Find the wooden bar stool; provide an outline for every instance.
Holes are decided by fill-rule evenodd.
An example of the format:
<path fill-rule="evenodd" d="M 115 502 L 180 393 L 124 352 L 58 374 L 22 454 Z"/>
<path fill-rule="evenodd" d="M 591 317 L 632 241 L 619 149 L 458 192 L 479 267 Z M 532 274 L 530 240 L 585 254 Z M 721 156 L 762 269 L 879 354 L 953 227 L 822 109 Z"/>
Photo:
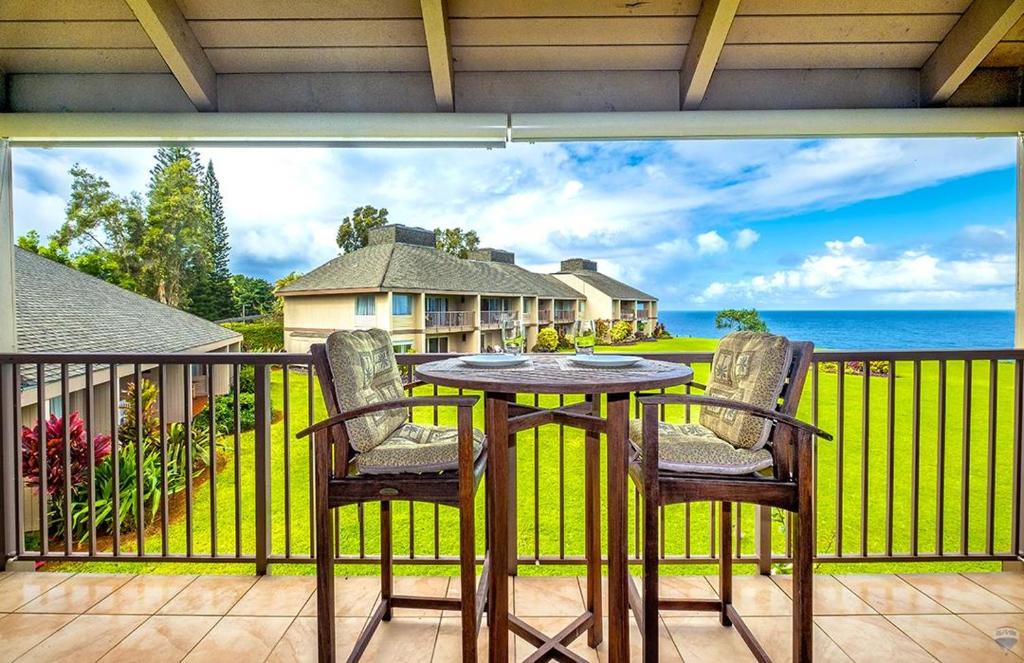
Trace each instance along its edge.
<path fill-rule="evenodd" d="M 643 598 L 630 578 L 630 606 L 641 630 L 645 663 L 657 662 L 659 610 L 713 610 L 719 612 L 722 625 L 735 627 L 758 661 L 771 660 L 732 605 L 732 501 L 786 509 L 795 515 L 793 579 L 793 661 L 801 663 L 812 661 L 813 501 L 813 437 L 832 438 L 828 433 L 794 418 L 813 353 L 813 343 L 789 341 L 783 337 L 740 331 L 724 338 L 714 358 L 705 396 L 665 394 L 641 396 L 642 420 L 631 422 L 630 438 L 637 452 L 630 464 L 630 475 L 643 496 Z M 665 600 L 658 597 L 659 531 L 659 507 L 696 501 L 719 502 L 721 515 L 719 600 Z M 675 404 L 702 406 L 700 424 L 670 424 L 658 421 L 661 406 Z"/>
<path fill-rule="evenodd" d="M 299 433 L 300 437 L 314 434 L 315 460 L 315 520 L 317 583 L 318 649 L 320 662 L 335 661 L 334 558 L 331 510 L 346 505 L 380 501 L 381 549 L 381 600 L 360 634 L 348 659 L 350 663 L 360 659 L 380 621 L 390 621 L 394 607 L 460 611 L 462 626 L 462 660 L 475 662 L 482 614 L 485 609 L 491 564 L 488 548 L 478 584 L 475 571 L 475 494 L 488 463 L 484 435 L 472 427 L 472 412 L 477 396 L 406 397 L 388 332 L 376 329 L 367 331 L 338 331 L 311 349 L 329 417 Z M 460 598 L 403 596 L 393 594 L 392 573 L 391 502 L 397 500 L 423 502 L 457 507 L 460 515 Z M 453 428 L 409 423 L 409 409 L 421 406 L 456 406 L 457 426 Z"/>

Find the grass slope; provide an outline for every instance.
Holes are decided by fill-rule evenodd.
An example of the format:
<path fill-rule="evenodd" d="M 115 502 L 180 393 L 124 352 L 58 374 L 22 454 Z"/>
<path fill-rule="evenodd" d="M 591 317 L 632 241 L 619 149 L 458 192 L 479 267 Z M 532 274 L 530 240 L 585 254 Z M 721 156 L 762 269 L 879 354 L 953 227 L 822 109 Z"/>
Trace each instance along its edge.
<path fill-rule="evenodd" d="M 818 549 L 822 552 L 885 554 L 890 518 L 892 547 L 897 554 L 910 551 L 913 382 L 913 363 L 898 363 L 896 369 L 892 454 L 888 448 L 887 377 L 844 376 L 843 427 L 839 431 L 839 375 L 820 372 L 816 385 L 809 380 L 799 416 L 812 420 L 812 390 L 818 390 L 818 425 L 837 434 L 836 442 L 821 441 L 818 446 L 817 529 Z M 986 551 L 990 529 L 994 551 L 1011 549 L 1013 440 L 1012 435 L 1013 363 L 974 362 L 967 450 L 964 455 L 964 362 L 949 362 L 947 372 L 944 471 L 939 474 L 938 363 L 922 362 L 917 543 L 921 553 L 934 552 L 939 535 L 937 525 L 942 518 L 941 544 L 948 555 L 960 552 L 962 511 L 967 517 L 967 549 L 976 552 Z M 520 434 L 518 442 L 519 551 L 521 555 L 574 556 L 583 554 L 583 441 L 582 432 L 549 427 Z M 300 565 L 274 565 L 275 573 L 310 573 L 309 442 L 292 438 L 310 420 L 308 376 L 297 372 L 288 373 L 287 405 L 282 371 L 272 373 L 274 409 L 289 409 L 289 420 L 272 425 L 272 553 L 302 560 Z M 236 458 L 233 438 L 222 440 L 230 461 L 216 478 L 217 552 L 228 556 L 236 550 L 235 527 L 240 524 L 240 550 L 250 555 L 255 549 L 255 489 L 254 440 L 252 432 L 241 435 Z M 431 506 L 398 504 L 394 511 L 396 558 L 408 555 L 411 547 L 419 559 L 457 554 L 457 512 Z M 666 554 L 707 554 L 711 541 L 711 518 L 707 504 L 693 504 L 686 527 L 686 508 L 678 504 L 665 510 Z M 252 566 L 234 563 L 116 562 L 49 564 L 54 569 L 175 573 L 252 573 Z M 879 562 L 822 565 L 823 572 L 873 571 L 988 570 L 997 565 L 978 562 L 946 562 L 939 564 Z M 196 489 L 191 517 L 193 551 L 211 551 L 211 487 L 208 482 Z M 666 352 L 713 351 L 715 339 L 671 339 L 624 348 L 600 348 L 604 351 Z M 339 539 L 344 555 L 359 555 L 361 547 L 355 507 L 342 508 Z M 361 550 L 373 555 L 379 543 L 377 506 L 369 504 L 366 508 Z M 755 509 L 748 506 L 739 512 L 741 550 L 752 555 Z M 182 554 L 188 545 L 187 520 L 183 516 L 168 529 L 169 552 Z M 583 572 L 581 567 L 523 565 L 520 573 L 553 575 Z M 450 574 L 456 568 L 442 565 L 403 565 L 398 570 L 411 574 Z M 996 380 L 997 418 L 990 436 L 988 412 L 990 369 Z M 347 564 L 339 571 L 352 574 L 376 574 L 375 565 Z M 156 555 L 162 550 L 159 529 L 148 534 L 145 550 Z M 709 565 L 666 566 L 666 573 L 708 572 Z M 774 549 L 785 551 L 783 522 L 774 529 Z M 887 480 L 891 464 L 893 503 L 891 514 L 886 509 Z M 682 407 L 670 407 L 667 416 L 672 422 L 683 419 Z M 482 549 L 482 493 L 478 505 L 478 543 Z M 415 420 L 431 424 L 431 410 L 419 410 Z M 706 381 L 707 364 L 695 366 L 697 381 Z M 439 423 L 453 423 L 454 411 L 440 411 Z M 324 415 L 317 390 L 312 419 Z M 539 397 L 539 405 L 555 406 L 558 397 Z M 474 412 L 476 426 L 483 428 L 482 404 Z M 866 540 L 861 537 L 862 514 L 866 508 Z M 240 498 L 241 511 L 236 520 L 235 495 Z M 235 485 L 235 463 L 242 481 Z M 523 396 L 520 401 L 534 403 L 534 396 Z M 943 498 L 941 515 L 937 506 L 940 493 Z M 122 546 L 131 551 L 134 538 Z M 629 536 L 631 555 L 636 538 Z M 990 478 L 990 460 L 996 470 Z"/>

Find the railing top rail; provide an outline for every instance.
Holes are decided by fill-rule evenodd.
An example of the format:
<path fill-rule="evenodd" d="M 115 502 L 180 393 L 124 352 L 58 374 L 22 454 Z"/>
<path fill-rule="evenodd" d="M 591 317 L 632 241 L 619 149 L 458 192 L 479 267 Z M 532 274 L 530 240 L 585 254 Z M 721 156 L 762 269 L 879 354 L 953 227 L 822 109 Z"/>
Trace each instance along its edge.
<path fill-rule="evenodd" d="M 86 352 L 19 352 L 15 353 L 0 353 L 0 364 L 99 364 L 108 363 L 131 364 L 247 364 L 252 365 L 311 364 L 310 353 L 257 353 L 251 352 L 203 353 L 132 353 Z M 995 348 L 983 349 L 823 350 L 815 351 L 814 360 L 818 362 L 890 360 L 896 361 L 979 360 L 1024 360 L 1024 348 Z M 709 362 L 713 356 L 712 351 L 676 352 L 641 352 L 625 350 L 621 354 L 674 362 Z M 399 364 L 414 364 L 460 356 L 466 353 L 410 353 L 398 355 Z"/>

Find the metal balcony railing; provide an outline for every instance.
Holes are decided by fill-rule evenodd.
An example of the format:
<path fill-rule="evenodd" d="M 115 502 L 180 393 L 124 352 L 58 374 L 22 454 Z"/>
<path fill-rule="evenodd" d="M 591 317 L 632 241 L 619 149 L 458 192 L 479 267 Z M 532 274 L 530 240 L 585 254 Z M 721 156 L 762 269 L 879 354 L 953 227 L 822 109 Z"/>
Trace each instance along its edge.
<path fill-rule="evenodd" d="M 512 310 L 493 310 L 489 311 L 481 311 L 481 327 L 498 327 L 502 321 L 516 317 L 516 312 Z"/>
<path fill-rule="evenodd" d="M 82 354 L 0 354 L 0 502 L 2 551 L 7 558 L 36 561 L 212 561 L 254 564 L 260 574 L 273 564 L 310 564 L 313 557 L 310 440 L 295 438 L 295 432 L 325 415 L 319 388 L 308 354 Z M 835 434 L 835 442 L 818 441 L 815 452 L 816 560 L 823 563 L 1013 561 L 1021 554 L 1022 429 L 1024 425 L 1024 349 L 816 352 L 798 416 Z M 578 564 L 583 554 L 581 431 L 545 427 L 512 457 L 520 488 L 533 494 L 518 501 L 519 555 L 523 563 Z M 397 503 L 395 539 L 409 542 L 398 561 L 414 564 L 448 564 L 458 559 L 443 532 L 458 525 L 456 510 Z M 660 547 L 668 564 L 706 563 L 717 556 L 715 511 L 706 502 L 663 509 Z M 769 509 L 736 505 L 736 559 L 765 568 L 792 559 L 790 517 Z M 375 563 L 377 506 L 339 509 L 336 556 L 345 563 Z M 179 407 L 195 400 L 191 366 L 205 365 L 206 392 L 217 394 L 213 411 Z M 698 382 L 706 381 L 712 353 L 644 354 L 693 366 Z M 81 426 L 46 427 L 46 402 L 60 395 L 69 418 L 81 419 Z M 667 406 L 661 416 L 671 422 L 700 421 L 699 407 Z M 631 508 L 629 559 L 639 560 L 641 524 Z M 441 355 L 400 354 L 403 372 Z M 450 412 L 423 408 L 416 421 L 445 423 Z M 532 395 L 528 402 L 557 406 L 559 397 Z M 435 386 L 408 384 L 410 393 L 436 394 Z M 50 439 L 47 453 L 39 454 L 39 433 Z M 111 375 L 119 376 L 117 389 L 102 389 Z M 143 399 L 130 396 L 142 385 Z"/>
<path fill-rule="evenodd" d="M 474 325 L 474 311 L 470 310 L 466 311 L 428 311 L 425 315 L 425 324 L 427 328 L 472 328 Z"/>
<path fill-rule="evenodd" d="M 571 322 L 575 321 L 576 317 L 576 314 L 574 310 L 554 310 L 554 322 L 558 323 Z"/>

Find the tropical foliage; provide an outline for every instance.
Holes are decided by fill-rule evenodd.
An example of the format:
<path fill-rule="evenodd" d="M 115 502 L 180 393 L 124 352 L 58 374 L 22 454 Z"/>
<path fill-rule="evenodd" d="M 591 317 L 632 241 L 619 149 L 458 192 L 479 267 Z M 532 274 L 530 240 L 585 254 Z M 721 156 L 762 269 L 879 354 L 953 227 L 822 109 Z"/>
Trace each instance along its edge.
<path fill-rule="evenodd" d="M 743 331 L 767 332 L 768 328 L 756 309 L 725 309 L 720 311 L 716 314 L 715 323 L 716 328 L 721 329 L 733 329 Z"/>
<path fill-rule="evenodd" d="M 77 412 L 73 412 L 67 417 L 69 453 L 68 458 L 69 476 L 65 477 L 64 449 L 64 419 L 51 414 L 43 428 L 45 443 L 41 445 L 38 426 L 22 428 L 21 444 L 22 450 L 22 475 L 29 486 L 41 485 L 43 457 L 45 453 L 47 493 L 52 497 L 63 497 L 66 478 L 69 479 L 72 487 L 80 485 L 86 481 L 89 465 L 90 446 L 85 431 L 85 425 Z M 98 464 L 111 454 L 111 438 L 106 435 L 94 436 L 92 447 L 93 465 Z"/>
<path fill-rule="evenodd" d="M 612 343 L 621 343 L 627 340 L 632 333 L 632 328 L 628 322 L 620 320 L 614 323 L 611 327 L 609 333 L 609 337 Z"/>
<path fill-rule="evenodd" d="M 454 228 L 435 228 L 434 232 L 436 248 L 460 258 L 468 258 L 469 252 L 479 248 L 479 237 L 475 230 L 464 231 L 459 227 Z"/>
<path fill-rule="evenodd" d="M 539 331 L 537 338 L 537 342 L 533 349 L 536 352 L 553 352 L 558 348 L 559 340 L 559 336 L 556 330 L 552 327 L 545 327 Z"/>
<path fill-rule="evenodd" d="M 344 217 L 338 229 L 336 236 L 336 243 L 343 253 L 349 253 L 363 247 L 368 244 L 370 230 L 388 224 L 388 211 L 385 207 L 379 209 L 367 204 L 354 209 L 351 215 Z"/>

